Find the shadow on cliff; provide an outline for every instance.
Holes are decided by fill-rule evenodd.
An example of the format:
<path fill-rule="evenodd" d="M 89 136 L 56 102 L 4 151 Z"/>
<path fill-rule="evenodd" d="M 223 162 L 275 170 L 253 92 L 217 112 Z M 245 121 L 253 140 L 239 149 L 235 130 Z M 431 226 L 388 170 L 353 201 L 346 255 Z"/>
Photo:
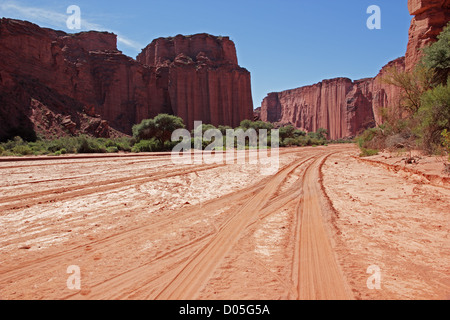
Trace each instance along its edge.
<path fill-rule="evenodd" d="M 85 133 L 95 135 L 102 120 L 98 115 L 86 113 L 86 107 L 78 101 L 68 96 L 62 94 L 44 85 L 36 79 L 10 75 L 8 86 L 0 86 L 0 123 L 2 123 L 0 130 L 0 142 L 11 140 L 18 135 L 27 141 L 36 141 L 38 137 L 47 138 L 63 135 L 76 135 Z"/>

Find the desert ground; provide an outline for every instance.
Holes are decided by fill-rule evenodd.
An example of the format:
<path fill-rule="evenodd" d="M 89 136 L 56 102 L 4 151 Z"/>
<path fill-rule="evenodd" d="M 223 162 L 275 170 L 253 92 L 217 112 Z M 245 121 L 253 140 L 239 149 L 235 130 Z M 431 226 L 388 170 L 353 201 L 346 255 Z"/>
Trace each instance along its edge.
<path fill-rule="evenodd" d="M 288 148 L 279 150 L 280 169 L 275 175 L 263 175 L 256 164 L 197 164 L 175 165 L 168 154 L 124 154 L 112 157 L 99 156 L 20 159 L 2 159 L 0 164 L 0 299 L 161 299 L 165 300 L 190 299 L 274 300 L 287 299 L 450 299 L 450 182 L 440 168 L 438 160 L 422 158 L 418 164 L 402 165 L 402 155 L 382 155 L 361 159 L 355 145 L 331 145 L 326 147 Z M 79 266 L 81 288 L 68 287 L 68 266 Z M 377 287 L 370 286 L 374 274 L 369 270 L 378 270 Z"/>

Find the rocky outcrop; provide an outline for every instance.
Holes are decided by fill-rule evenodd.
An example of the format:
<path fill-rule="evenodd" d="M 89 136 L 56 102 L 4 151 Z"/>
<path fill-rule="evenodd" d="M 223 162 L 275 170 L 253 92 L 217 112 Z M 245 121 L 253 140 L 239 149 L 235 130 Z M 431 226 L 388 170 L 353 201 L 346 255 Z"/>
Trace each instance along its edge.
<path fill-rule="evenodd" d="M 116 49 L 116 35 L 104 32 L 85 32 L 77 34 L 69 34 L 40 27 L 29 22 L 6 19 L 0 19 L 0 68 L 10 81 L 2 89 L 4 98 L 11 89 L 19 92 L 23 100 L 17 103 L 10 97 L 11 103 L 16 106 L 16 111 L 20 118 L 36 121 L 42 118 L 35 113 L 45 109 L 58 116 L 50 132 L 46 122 L 33 124 L 35 131 L 44 136 L 58 136 L 64 133 L 73 134 L 83 133 L 84 110 L 92 108 L 94 114 L 111 124 L 113 129 L 126 133 L 131 133 L 131 127 L 137 120 L 138 109 L 145 115 L 150 108 L 148 101 L 150 92 L 148 87 L 152 74 L 152 70 L 141 65 Z M 20 130 L 24 123 L 12 123 L 2 131 Z M 11 115 L 5 113 L 5 103 L 1 103 L 0 111 L 9 120 Z M 101 132 L 101 136 L 109 136 L 108 130 L 93 130 L 93 132 Z"/>
<path fill-rule="evenodd" d="M 315 131 L 319 128 L 328 129 L 330 139 L 353 137 L 366 128 L 383 123 L 383 115 L 398 114 L 402 95 L 401 89 L 395 86 L 387 84 L 384 80 L 390 69 L 394 68 L 401 72 L 412 70 L 419 61 L 421 56 L 421 50 L 436 40 L 437 36 L 450 19 L 450 0 L 408 0 L 408 7 L 411 15 L 416 15 L 412 20 L 409 32 L 409 40 L 406 55 L 388 63 L 375 78 L 371 78 L 354 81 L 344 78 L 338 78 L 324 81 L 311 86 L 275 93 L 270 93 L 263 101 L 261 107 L 261 119 L 267 121 L 293 124 L 297 127 L 307 131 Z"/>
<path fill-rule="evenodd" d="M 408 0 L 408 9 L 410 14 L 414 16 L 412 20 L 409 32 L 409 40 L 406 55 L 406 70 L 411 70 L 421 58 L 421 49 L 436 41 L 437 37 L 440 33 L 445 25 L 450 21 L 450 0 Z"/>
<path fill-rule="evenodd" d="M 323 128 L 328 130 L 330 139 L 338 139 L 344 137 L 354 136 L 361 128 L 364 123 L 371 123 L 374 119 L 371 107 L 371 97 L 366 96 L 367 91 L 366 87 L 372 85 L 364 80 L 354 82 L 346 78 L 337 78 L 335 79 L 325 80 L 314 85 L 299 88 L 278 93 L 271 93 L 264 100 L 261 107 L 261 119 L 265 121 L 287 123 L 291 123 L 296 127 L 309 132 Z"/>
<path fill-rule="evenodd" d="M 389 84 L 384 81 L 392 68 L 396 69 L 399 72 L 405 72 L 405 57 L 401 57 L 388 63 L 388 64 L 381 69 L 377 76 L 373 79 L 371 88 L 369 88 L 372 95 L 372 107 L 374 115 L 374 120 L 376 125 L 379 125 L 383 123 L 383 110 L 386 115 L 392 115 L 398 112 L 401 101 L 403 96 L 402 91 L 399 87 Z"/>
<path fill-rule="evenodd" d="M 161 86 L 166 100 L 164 104 L 171 107 L 174 114 L 184 118 L 188 128 L 192 129 L 194 121 L 198 120 L 215 125 L 228 125 L 236 128 L 243 119 L 253 119 L 253 103 L 251 93 L 251 85 L 250 74 L 246 69 L 239 67 L 234 43 L 227 37 L 216 37 L 206 34 L 198 34 L 191 36 L 183 36 L 179 35 L 173 38 L 161 38 L 155 40 L 137 57 L 137 61 L 155 68 L 157 73 L 161 74 L 159 86 Z"/>
<path fill-rule="evenodd" d="M 393 112 L 390 108 L 397 107 L 401 98 L 401 92 L 399 88 L 388 84 L 383 81 L 389 68 L 396 68 L 400 71 L 404 71 L 404 58 L 402 57 L 391 62 L 383 68 L 375 78 L 369 78 L 353 81 L 347 78 L 337 78 L 323 81 L 313 85 L 276 93 L 270 93 L 263 101 L 261 107 L 261 120 L 278 123 L 289 123 L 300 129 L 310 132 L 323 128 L 328 131 L 330 139 L 350 138 L 355 136 L 367 128 L 382 123 L 383 109 L 387 112 Z"/>
<path fill-rule="evenodd" d="M 28 22 L 8 19 L 0 19 L 0 116 L 2 123 L 0 130 L 0 139 L 26 128 L 45 136 L 57 136 L 63 133 L 71 134 L 86 133 L 107 137 L 112 131 L 130 134 L 132 126 L 143 119 L 153 117 L 160 113 L 174 114 L 183 118 L 188 127 L 192 127 L 194 119 L 209 123 L 236 126 L 241 120 L 253 118 L 249 71 L 238 66 L 234 43 L 227 38 L 214 37 L 207 34 L 156 40 L 144 50 L 137 61 L 122 54 L 117 48 L 117 35 L 105 32 L 86 32 L 71 34 L 44 28 Z M 37 114 L 44 110 L 55 116 L 51 121 L 54 126 L 49 134 L 48 119 Z M 43 123 L 33 123 L 42 119 Z M 85 125 L 83 121 L 88 121 L 90 125 Z"/>

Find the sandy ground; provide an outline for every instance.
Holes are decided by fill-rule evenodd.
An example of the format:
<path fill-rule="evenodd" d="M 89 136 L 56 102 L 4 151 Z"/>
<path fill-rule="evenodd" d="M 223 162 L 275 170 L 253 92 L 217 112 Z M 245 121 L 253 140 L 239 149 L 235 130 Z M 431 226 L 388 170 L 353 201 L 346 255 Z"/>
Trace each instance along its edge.
<path fill-rule="evenodd" d="M 216 164 L 176 165 L 165 155 L 149 155 L 89 158 L 60 158 L 49 160 L 0 162 L 0 299 L 450 299 L 450 245 L 449 241 L 450 187 L 446 179 L 432 179 L 423 173 L 397 169 L 393 158 L 359 159 L 354 145 L 283 149 L 280 153 L 280 170 L 272 176 L 262 175 L 258 164 Z M 80 267 L 81 289 L 68 288 L 69 266 Z M 379 271 L 379 288 L 370 289 L 368 268 L 375 266 Z"/>

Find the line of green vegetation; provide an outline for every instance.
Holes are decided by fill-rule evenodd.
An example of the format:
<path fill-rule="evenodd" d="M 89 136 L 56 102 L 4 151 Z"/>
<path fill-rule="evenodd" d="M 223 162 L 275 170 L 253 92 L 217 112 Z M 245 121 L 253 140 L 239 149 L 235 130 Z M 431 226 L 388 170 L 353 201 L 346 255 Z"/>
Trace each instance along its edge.
<path fill-rule="evenodd" d="M 91 153 L 116 153 L 120 151 L 127 152 L 131 152 L 133 143 L 134 145 L 133 139 L 126 137 L 118 138 L 114 139 L 96 138 L 84 135 L 74 137 L 64 137 L 54 140 L 39 139 L 34 142 L 29 142 L 25 141 L 19 136 L 14 138 L 14 139 L 0 144 L 0 156 L 19 156 L 42 155 L 53 155 L 55 156 L 67 154 L 75 154 L 80 153 L 84 154 Z"/>
<path fill-rule="evenodd" d="M 382 124 L 375 128 L 370 128 L 357 137 L 356 141 L 361 150 L 361 156 L 368 156 L 376 154 L 381 150 L 396 151 L 402 151 L 421 150 L 430 155 L 450 155 L 450 22 L 438 37 L 438 41 L 423 50 L 423 57 L 414 70 L 407 72 L 400 72 L 395 66 L 388 70 L 388 74 L 384 82 L 401 88 L 402 96 L 399 106 L 382 110 Z"/>
<path fill-rule="evenodd" d="M 138 153 L 143 152 L 156 152 L 171 151 L 180 141 L 171 142 L 172 134 L 175 130 L 185 128 L 183 120 L 175 115 L 161 114 L 152 119 L 146 119 L 132 128 L 133 136 L 112 139 L 102 138 L 95 138 L 85 135 L 73 137 L 64 137 L 53 140 L 39 139 L 29 142 L 18 136 L 13 139 L 0 144 L 0 156 L 27 156 L 50 155 L 55 156 L 71 154 L 107 153 L 130 152 Z M 327 145 L 331 143 L 347 143 L 347 140 L 328 141 L 326 129 L 320 129 L 316 132 L 307 133 L 297 129 L 291 125 L 279 128 L 279 139 L 278 143 L 280 147 L 313 146 Z M 269 122 L 244 120 L 235 130 L 241 129 L 245 132 L 250 129 L 254 129 L 258 134 L 260 130 L 268 130 L 264 141 L 269 149 L 272 141 L 271 130 L 275 127 Z M 226 149 L 226 131 L 233 128 L 226 126 L 220 126 L 216 127 L 210 124 L 203 124 L 196 130 L 200 130 L 203 138 L 205 132 L 211 129 L 218 129 L 224 138 L 215 150 L 221 150 Z M 215 142 L 214 138 L 207 140 L 202 138 L 201 144 L 203 149 Z M 196 148 L 195 130 L 191 130 L 191 147 Z M 245 142 L 245 149 L 255 148 L 250 145 L 248 137 Z M 238 141 L 235 137 L 234 147 L 238 149 Z M 258 139 L 262 136 L 258 135 Z"/>

